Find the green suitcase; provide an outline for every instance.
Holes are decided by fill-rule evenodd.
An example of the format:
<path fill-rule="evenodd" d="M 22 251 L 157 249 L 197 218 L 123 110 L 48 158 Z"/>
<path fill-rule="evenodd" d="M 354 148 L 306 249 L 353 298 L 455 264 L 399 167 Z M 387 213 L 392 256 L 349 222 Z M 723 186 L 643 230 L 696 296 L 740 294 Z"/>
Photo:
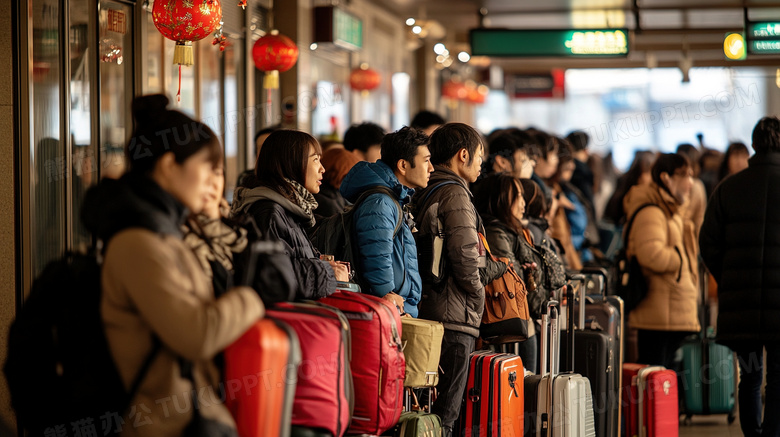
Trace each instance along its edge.
<path fill-rule="evenodd" d="M 401 414 L 398 424 L 392 429 L 388 431 L 385 435 L 397 437 L 442 437 L 442 426 L 440 418 L 436 415 L 427 413 L 420 411 L 409 411 Z"/>
<path fill-rule="evenodd" d="M 712 338 L 705 337 L 685 340 L 682 346 L 682 370 L 680 374 L 680 380 L 684 403 L 682 411 L 686 416 L 686 422 L 690 422 L 691 415 L 728 414 L 729 424 L 735 420 L 735 411 L 736 373 L 733 353 L 728 347 L 717 344 Z"/>

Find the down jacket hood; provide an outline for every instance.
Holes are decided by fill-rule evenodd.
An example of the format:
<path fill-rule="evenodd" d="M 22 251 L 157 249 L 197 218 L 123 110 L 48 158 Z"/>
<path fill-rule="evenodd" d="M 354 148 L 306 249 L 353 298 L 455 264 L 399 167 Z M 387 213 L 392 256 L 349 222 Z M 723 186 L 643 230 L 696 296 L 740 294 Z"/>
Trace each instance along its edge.
<path fill-rule="evenodd" d="M 142 176 L 125 175 L 120 180 L 104 179 L 86 193 L 81 213 L 83 223 L 90 232 L 106 244 L 115 235 L 126 228 L 139 227 L 158 233 L 182 237 L 182 227 L 189 213 L 187 208 L 150 178 Z"/>
<path fill-rule="evenodd" d="M 664 189 L 653 183 L 647 185 L 637 185 L 631 188 L 626 195 L 623 202 L 625 212 L 629 220 L 633 215 L 642 205 L 650 203 L 661 206 L 665 213 L 671 216 L 679 212 L 680 206 L 672 196 Z"/>
<path fill-rule="evenodd" d="M 236 187 L 234 194 L 234 199 L 231 208 L 231 216 L 235 217 L 247 213 L 250 207 L 256 202 L 262 200 L 270 200 L 282 206 L 288 212 L 308 221 L 312 216 L 307 214 L 302 208 L 276 191 L 264 186 L 254 188 Z"/>
<path fill-rule="evenodd" d="M 409 202 L 414 193 L 413 189 L 406 187 L 400 183 L 391 168 L 382 161 L 371 163 L 363 161 L 356 164 L 348 173 L 341 184 L 340 190 L 345 199 L 352 203 L 356 201 L 363 192 L 370 188 L 378 186 L 384 186 L 389 188 L 397 194 L 399 202 L 403 205 Z"/>

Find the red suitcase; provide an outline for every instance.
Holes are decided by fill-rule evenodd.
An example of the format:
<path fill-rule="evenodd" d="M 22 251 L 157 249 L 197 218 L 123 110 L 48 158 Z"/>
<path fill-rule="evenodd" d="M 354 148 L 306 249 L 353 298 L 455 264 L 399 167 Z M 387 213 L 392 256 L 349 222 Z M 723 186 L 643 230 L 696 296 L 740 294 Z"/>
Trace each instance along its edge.
<path fill-rule="evenodd" d="M 294 329 L 299 339 L 302 355 L 302 361 L 297 373 L 297 384 L 291 422 L 293 426 L 322 430 L 330 433 L 335 437 L 340 437 L 344 435 L 349 425 L 353 406 L 353 394 L 352 379 L 350 370 L 351 348 L 349 326 L 348 320 L 338 309 L 324 305 L 312 303 L 281 303 L 266 311 L 268 315 L 283 321 Z"/>
<path fill-rule="evenodd" d="M 492 436 L 519 437 L 524 433 L 524 370 L 521 358 L 515 355 L 477 351 L 471 355 L 464 405 L 461 412 L 461 424 L 465 436 L 470 437 Z"/>
<path fill-rule="evenodd" d="M 403 409 L 405 360 L 402 350 L 401 335 L 401 320 L 396 307 L 385 300 L 373 296 L 344 291 L 337 292 L 318 301 L 335 307 L 342 311 L 349 321 L 352 341 L 360 349 L 359 358 L 351 362 L 351 368 L 355 391 L 355 407 L 348 433 L 378 435 L 393 427 L 398 422 Z"/>
<path fill-rule="evenodd" d="M 296 371 L 301 361 L 301 352 L 296 334 L 287 324 L 269 318 L 258 321 L 241 337 L 225 350 L 225 401 L 236 422 L 239 435 L 243 437 L 289 436 L 293 404 L 296 388 Z"/>
<path fill-rule="evenodd" d="M 631 437 L 635 436 L 644 437 L 677 437 L 679 425 L 677 378 L 676 372 L 668 370 L 661 366 L 649 366 L 641 364 L 627 363 L 623 365 L 624 397 L 624 406 L 626 429 L 626 436 Z"/>

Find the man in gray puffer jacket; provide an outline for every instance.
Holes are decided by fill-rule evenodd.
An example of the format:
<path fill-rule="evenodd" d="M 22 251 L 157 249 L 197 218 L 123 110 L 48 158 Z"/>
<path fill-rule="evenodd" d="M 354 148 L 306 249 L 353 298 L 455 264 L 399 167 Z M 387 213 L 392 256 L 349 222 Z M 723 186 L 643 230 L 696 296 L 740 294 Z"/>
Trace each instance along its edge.
<path fill-rule="evenodd" d="M 484 147 L 481 137 L 473 128 L 461 123 L 447 123 L 432 133 L 429 147 L 434 170 L 427 188 L 417 193 L 413 199 L 418 224 L 418 251 L 431 253 L 435 234 L 444 235 L 441 259 L 442 269 L 434 269 L 436 263 L 428 261 L 433 257 L 422 256 L 419 267 L 423 281 L 422 299 L 419 305 L 419 318 L 443 322 L 445 328 L 440 363 L 442 371 L 438 386 L 439 395 L 431 410 L 441 417 L 446 437 L 450 437 L 458 417 L 467 380 L 470 355 L 474 350 L 484 309 L 484 285 L 502 276 L 506 271 L 506 264 L 490 260 L 478 235 L 484 232 L 480 219 L 472 202 L 468 184 L 475 182 L 480 172 Z M 431 273 L 432 269 L 442 272 L 437 281 Z"/>

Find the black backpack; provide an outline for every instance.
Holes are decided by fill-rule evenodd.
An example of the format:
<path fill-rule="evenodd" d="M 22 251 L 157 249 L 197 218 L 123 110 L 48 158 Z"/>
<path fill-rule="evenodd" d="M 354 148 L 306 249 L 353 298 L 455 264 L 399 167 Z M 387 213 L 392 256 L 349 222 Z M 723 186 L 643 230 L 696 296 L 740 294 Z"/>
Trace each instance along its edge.
<path fill-rule="evenodd" d="M 647 203 L 640 206 L 627 221 L 623 237 L 623 246 L 618 253 L 616 259 L 616 263 L 618 274 L 617 294 L 624 300 L 625 310 L 625 314 L 629 313 L 638 306 L 641 301 L 645 298 L 648 292 L 648 287 L 640 265 L 635 257 L 628 257 L 627 252 L 628 241 L 634 221 L 639 212 L 643 209 L 658 205 L 651 203 Z"/>
<path fill-rule="evenodd" d="M 8 356 L 4 368 L 11 395 L 11 402 L 18 419 L 31 436 L 60 435 L 60 430 L 83 429 L 94 427 L 100 435 L 116 435 L 103 432 L 101 425 L 110 417 L 123 416 L 160 346 L 158 341 L 136 377 L 129 392 L 125 390 L 110 353 L 100 314 L 100 264 L 96 255 L 69 253 L 47 265 L 43 272 L 34 282 L 29 296 L 10 328 Z"/>
<path fill-rule="evenodd" d="M 398 218 L 393 233 L 393 239 L 397 236 L 403 222 L 403 209 L 396 198 L 396 194 L 389 188 L 382 186 L 375 186 L 362 193 L 353 205 L 346 208 L 345 211 L 321 220 L 311 235 L 311 242 L 322 254 L 333 255 L 336 260 L 349 262 L 354 273 L 353 281 L 366 291 L 368 291 L 367 286 L 360 276 L 357 261 L 359 250 L 355 241 L 352 237 L 354 231 L 353 216 L 358 206 L 370 196 L 377 193 L 381 193 L 390 197 L 398 208 Z"/>

